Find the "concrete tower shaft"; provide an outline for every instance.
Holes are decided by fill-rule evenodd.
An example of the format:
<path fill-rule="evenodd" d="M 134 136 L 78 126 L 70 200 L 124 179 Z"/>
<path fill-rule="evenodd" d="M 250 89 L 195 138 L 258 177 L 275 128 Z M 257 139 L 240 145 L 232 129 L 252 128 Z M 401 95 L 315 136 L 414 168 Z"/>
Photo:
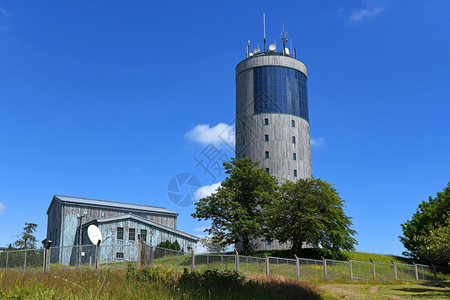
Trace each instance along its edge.
<path fill-rule="evenodd" d="M 306 79 L 307 67 L 300 61 L 283 53 L 263 52 L 241 61 L 236 68 L 236 158 L 248 157 L 260 162 L 260 167 L 265 169 L 281 182 L 285 180 L 295 181 L 299 178 L 308 178 L 312 176 L 308 106 Z"/>

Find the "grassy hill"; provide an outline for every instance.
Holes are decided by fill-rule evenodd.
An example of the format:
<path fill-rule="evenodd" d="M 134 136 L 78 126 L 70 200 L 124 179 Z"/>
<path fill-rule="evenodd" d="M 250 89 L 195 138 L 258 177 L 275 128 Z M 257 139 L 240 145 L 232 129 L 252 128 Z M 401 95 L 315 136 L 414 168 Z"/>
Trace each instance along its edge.
<path fill-rule="evenodd" d="M 359 252 L 343 252 L 341 257 L 338 259 L 343 260 L 349 259 L 366 262 L 370 262 L 370 258 L 375 262 L 387 263 L 391 263 L 391 261 L 398 263 L 410 264 L 413 262 L 409 259 L 404 257 L 389 255 L 369 253 Z M 268 256 L 286 258 L 291 258 L 289 249 L 281 249 L 283 250 L 278 250 L 256 251 L 253 256 L 262 257 L 266 254 Z M 303 249 L 300 258 L 316 259 L 320 260 L 323 254 L 317 249 Z M 324 256 L 325 258 L 332 259 L 334 258 Z"/>

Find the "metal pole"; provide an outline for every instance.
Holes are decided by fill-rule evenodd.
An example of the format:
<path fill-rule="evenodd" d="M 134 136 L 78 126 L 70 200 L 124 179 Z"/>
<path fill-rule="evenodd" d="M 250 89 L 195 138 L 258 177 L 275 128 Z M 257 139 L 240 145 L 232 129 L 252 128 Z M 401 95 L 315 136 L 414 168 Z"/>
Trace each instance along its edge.
<path fill-rule="evenodd" d="M 239 272 L 239 254 L 237 250 L 235 248 L 235 269 L 238 274 Z"/>
<path fill-rule="evenodd" d="M 296 261 L 296 274 L 298 281 L 300 278 L 300 266 L 299 259 L 296 254 L 294 254 Z"/>
<path fill-rule="evenodd" d="M 265 263 L 266 275 L 268 276 L 270 274 L 269 265 L 269 259 L 265 253 Z"/>
<path fill-rule="evenodd" d="M 95 262 L 96 266 L 95 267 L 97 271 L 99 269 L 100 259 L 100 248 L 101 240 L 98 240 L 96 247 L 96 260 Z"/>
<path fill-rule="evenodd" d="M 24 263 L 24 274 L 26 272 L 26 268 L 27 256 L 27 252 L 25 249 L 24 254 L 25 252 Z"/>
<path fill-rule="evenodd" d="M 416 263 L 414 263 L 415 273 L 415 280 L 418 281 L 419 280 L 418 273 L 418 268 Z"/>
<path fill-rule="evenodd" d="M 323 262 L 324 278 L 326 281 L 327 279 L 327 262 L 325 258 L 323 256 L 322 258 Z"/>
<path fill-rule="evenodd" d="M 394 267 L 394 276 L 395 280 L 398 280 L 397 266 L 396 263 L 391 260 L 392 263 Z"/>
<path fill-rule="evenodd" d="M 376 280 L 376 274 L 375 265 L 373 261 L 372 260 L 371 258 L 370 261 L 372 265 L 372 267 L 373 279 Z"/>
<path fill-rule="evenodd" d="M 352 262 L 349 258 L 348 260 L 349 264 L 349 274 L 350 280 L 353 280 L 353 273 L 352 266 Z"/>

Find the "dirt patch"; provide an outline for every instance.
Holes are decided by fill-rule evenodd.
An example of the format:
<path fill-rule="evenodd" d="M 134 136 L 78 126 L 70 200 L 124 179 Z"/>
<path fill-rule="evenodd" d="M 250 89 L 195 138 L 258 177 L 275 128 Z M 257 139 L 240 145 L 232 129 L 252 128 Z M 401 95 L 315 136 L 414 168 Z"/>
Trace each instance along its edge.
<path fill-rule="evenodd" d="M 378 286 L 374 286 L 370 287 L 370 293 L 374 294 L 378 294 Z"/>

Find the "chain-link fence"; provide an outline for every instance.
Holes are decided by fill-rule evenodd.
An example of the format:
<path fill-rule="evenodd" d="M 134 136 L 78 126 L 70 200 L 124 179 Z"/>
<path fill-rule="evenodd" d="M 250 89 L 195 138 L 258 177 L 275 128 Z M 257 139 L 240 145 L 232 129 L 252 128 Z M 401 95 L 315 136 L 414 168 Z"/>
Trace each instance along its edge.
<path fill-rule="evenodd" d="M 21 250 L 0 252 L 0 268 L 10 269 L 23 270 L 23 272 L 39 271 L 43 271 L 44 261 L 44 249 L 28 249 L 26 250 Z"/>
<path fill-rule="evenodd" d="M 197 254 L 156 247 L 151 246 L 143 240 L 134 244 L 90 245 L 59 247 L 52 247 L 48 249 L 37 249 L 0 252 L 0 268 L 23 270 L 23 272 L 39 271 L 50 272 L 57 269 L 86 268 L 96 269 L 101 268 L 125 268 L 130 264 L 137 266 L 154 265 L 160 265 L 169 267 L 186 268 L 193 270 L 223 270 L 236 271 L 248 274 L 263 274 L 301 279 L 374 280 L 430 281 L 450 279 L 450 268 L 439 267 L 416 264 L 387 263 L 354 261 L 343 261 L 323 259 L 319 260 L 298 258 L 294 259 L 271 257 L 260 258 L 262 257 L 240 256 L 237 252 L 233 254 Z"/>

